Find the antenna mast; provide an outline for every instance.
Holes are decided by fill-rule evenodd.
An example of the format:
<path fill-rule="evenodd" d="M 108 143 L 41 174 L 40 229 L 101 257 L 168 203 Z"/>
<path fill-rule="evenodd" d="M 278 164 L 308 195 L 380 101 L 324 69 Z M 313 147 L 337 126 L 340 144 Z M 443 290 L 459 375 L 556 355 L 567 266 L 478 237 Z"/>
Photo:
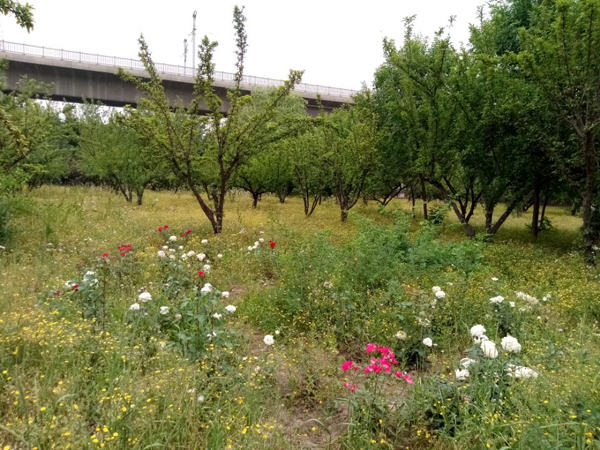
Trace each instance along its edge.
<path fill-rule="evenodd" d="M 184 55 L 183 53 L 184 59 L 184 75 L 186 72 L 187 54 L 188 50 L 188 46 L 187 39 L 185 39 L 183 40 L 184 48 Z"/>
<path fill-rule="evenodd" d="M 193 15 L 193 19 L 192 40 L 192 71 L 193 75 L 196 68 L 195 61 L 196 51 L 197 53 L 196 44 L 196 21 L 197 11 L 194 11 Z"/>

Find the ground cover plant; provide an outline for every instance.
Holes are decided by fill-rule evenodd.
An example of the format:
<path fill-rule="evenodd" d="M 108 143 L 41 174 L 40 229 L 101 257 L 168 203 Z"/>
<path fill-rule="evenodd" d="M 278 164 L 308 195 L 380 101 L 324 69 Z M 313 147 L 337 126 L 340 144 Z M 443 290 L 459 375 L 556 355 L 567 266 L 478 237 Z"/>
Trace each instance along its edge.
<path fill-rule="evenodd" d="M 198 214 L 190 215 L 194 200 L 186 194 L 149 192 L 145 206 L 123 205 L 114 194 L 93 188 L 43 187 L 28 196 L 11 248 L 1 252 L 0 438 L 3 448 L 524 448 L 597 448 L 600 423 L 598 270 L 586 265 L 577 250 L 578 220 L 556 206 L 547 212 L 554 226 L 530 243 L 527 215 L 511 217 L 492 243 L 462 239 L 462 225 L 449 215 L 440 225 L 412 217 L 411 202 L 395 199 L 382 211 L 375 204 L 359 205 L 343 227 L 339 226 L 339 207 L 328 199 L 306 220 L 298 197 L 281 204 L 277 197 L 264 197 L 256 209 L 250 196 L 238 193 L 230 197 L 231 208 L 225 231 L 217 237 Z M 484 212 L 478 209 L 472 221 L 474 227 L 485 227 Z"/>

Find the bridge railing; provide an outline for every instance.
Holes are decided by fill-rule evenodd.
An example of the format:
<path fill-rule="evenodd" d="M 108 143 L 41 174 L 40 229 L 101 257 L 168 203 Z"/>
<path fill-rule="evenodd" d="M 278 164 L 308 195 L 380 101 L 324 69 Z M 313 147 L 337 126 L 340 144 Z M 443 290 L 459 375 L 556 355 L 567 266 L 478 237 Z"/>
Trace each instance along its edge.
<path fill-rule="evenodd" d="M 113 67 L 120 67 L 133 70 L 144 70 L 143 62 L 133 59 L 110 56 L 37 46 L 0 40 L 0 51 L 36 56 L 45 58 L 54 59 Z M 348 98 L 352 97 L 357 91 L 355 90 L 300 83 L 293 90 L 300 92 L 319 94 L 335 97 Z M 161 73 L 186 77 L 195 77 L 195 68 L 161 63 L 155 63 L 156 69 Z M 275 79 L 247 75 L 242 79 L 245 84 L 257 86 L 276 87 L 283 85 L 284 81 Z M 226 72 L 215 71 L 215 80 L 230 82 L 234 81 L 234 74 Z"/>

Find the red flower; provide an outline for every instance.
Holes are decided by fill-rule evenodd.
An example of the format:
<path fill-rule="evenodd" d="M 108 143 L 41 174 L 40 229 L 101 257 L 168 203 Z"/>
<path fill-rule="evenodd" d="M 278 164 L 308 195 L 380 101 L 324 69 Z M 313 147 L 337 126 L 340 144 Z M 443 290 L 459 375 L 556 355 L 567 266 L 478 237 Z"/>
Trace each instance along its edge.
<path fill-rule="evenodd" d="M 186 234 L 183 232 L 182 231 L 181 236 L 184 236 Z"/>
<path fill-rule="evenodd" d="M 55 291 L 54 294 L 56 296 L 60 296 L 60 291 Z"/>
<path fill-rule="evenodd" d="M 163 230 L 162 226 L 161 228 L 160 226 L 158 229 L 158 232 L 162 232 Z"/>
<path fill-rule="evenodd" d="M 164 225 L 163 227 L 164 229 L 168 229 L 170 227 L 168 225 Z"/>
<path fill-rule="evenodd" d="M 204 277 L 204 272 L 203 271 L 199 271 L 198 274 L 198 276 L 202 277 L 203 275 Z"/>
<path fill-rule="evenodd" d="M 272 241 L 269 241 L 269 244 L 271 248 L 275 248 L 276 247 L 276 243 Z"/>
<path fill-rule="evenodd" d="M 126 255 L 126 253 L 121 253 L 120 255 L 121 257 L 125 257 Z"/>
<path fill-rule="evenodd" d="M 109 255 L 106 253 L 104 253 L 101 255 L 103 258 L 107 258 Z"/>
<path fill-rule="evenodd" d="M 192 233 L 192 230 L 188 229 L 186 233 L 186 234 L 190 235 L 188 234 Z"/>
<path fill-rule="evenodd" d="M 72 286 L 72 290 L 74 291 L 78 291 L 77 290 L 79 286 L 79 285 L 76 284 Z"/>

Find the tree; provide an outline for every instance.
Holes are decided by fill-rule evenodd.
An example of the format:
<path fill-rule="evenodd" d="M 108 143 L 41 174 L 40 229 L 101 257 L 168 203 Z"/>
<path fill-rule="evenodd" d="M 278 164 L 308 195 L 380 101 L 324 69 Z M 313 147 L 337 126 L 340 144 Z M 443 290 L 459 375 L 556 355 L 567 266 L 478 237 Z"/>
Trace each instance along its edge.
<path fill-rule="evenodd" d="M 600 238 L 600 214 L 598 194 L 598 156 L 596 147 L 597 133 L 600 122 L 600 0 L 560 0 L 558 1 L 545 1 L 535 8 L 531 17 L 531 26 L 527 29 L 523 29 L 521 34 L 523 51 L 518 56 L 519 67 L 538 87 L 540 92 L 551 107 L 555 117 L 568 125 L 573 131 L 579 142 L 578 158 L 584 173 L 584 183 L 582 195 L 583 229 L 586 251 L 589 258 L 593 258 L 595 248 Z"/>
<path fill-rule="evenodd" d="M 162 168 L 144 156 L 146 144 L 133 130 L 126 127 L 123 121 L 103 110 L 97 105 L 87 105 L 82 120 L 80 140 L 80 167 L 83 173 L 91 177 L 101 184 L 106 184 L 123 195 L 127 202 L 133 202 L 133 195 L 136 194 L 138 206 L 142 204 L 144 192 L 150 182 L 159 177 Z"/>
<path fill-rule="evenodd" d="M 323 123 L 324 141 L 327 150 L 324 156 L 324 160 L 329 169 L 330 176 L 337 201 L 340 208 L 342 223 L 347 220 L 348 212 L 359 200 L 367 181 L 368 176 L 374 168 L 376 163 L 376 150 L 378 143 L 377 117 L 374 111 L 371 93 L 365 89 L 354 97 L 355 104 L 333 111 L 329 116 L 319 116 Z"/>
<path fill-rule="evenodd" d="M 232 17 L 236 34 L 236 69 L 232 88 L 227 90 L 228 109 L 226 119 L 223 112 L 223 103 L 214 87 L 214 65 L 213 56 L 217 43 L 211 41 L 205 36 L 198 51 L 199 63 L 194 89 L 194 99 L 188 107 L 176 106 L 174 113 L 165 95 L 161 79 L 155 67 L 143 36 L 139 38 L 141 60 L 148 74 L 147 81 L 120 70 L 122 78 L 136 84 L 146 95 L 142 102 L 145 112 L 128 109 L 130 126 L 154 145 L 159 156 L 170 164 L 174 172 L 190 189 L 216 234 L 222 232 L 226 194 L 239 169 L 245 165 L 255 150 L 281 138 L 273 121 L 277 107 L 301 79 L 302 72 L 290 71 L 289 79 L 280 86 L 267 105 L 255 108 L 252 97 L 243 95 L 241 87 L 244 77 L 244 67 L 247 49 L 247 38 L 243 10 L 236 6 Z M 206 116 L 199 116 L 203 108 L 209 111 Z"/>
<path fill-rule="evenodd" d="M 29 3 L 23 4 L 13 0 L 0 0 L 0 13 L 5 15 L 12 14 L 15 18 L 18 25 L 24 28 L 29 32 L 33 29 L 34 24 L 33 15 L 33 7 Z"/>

